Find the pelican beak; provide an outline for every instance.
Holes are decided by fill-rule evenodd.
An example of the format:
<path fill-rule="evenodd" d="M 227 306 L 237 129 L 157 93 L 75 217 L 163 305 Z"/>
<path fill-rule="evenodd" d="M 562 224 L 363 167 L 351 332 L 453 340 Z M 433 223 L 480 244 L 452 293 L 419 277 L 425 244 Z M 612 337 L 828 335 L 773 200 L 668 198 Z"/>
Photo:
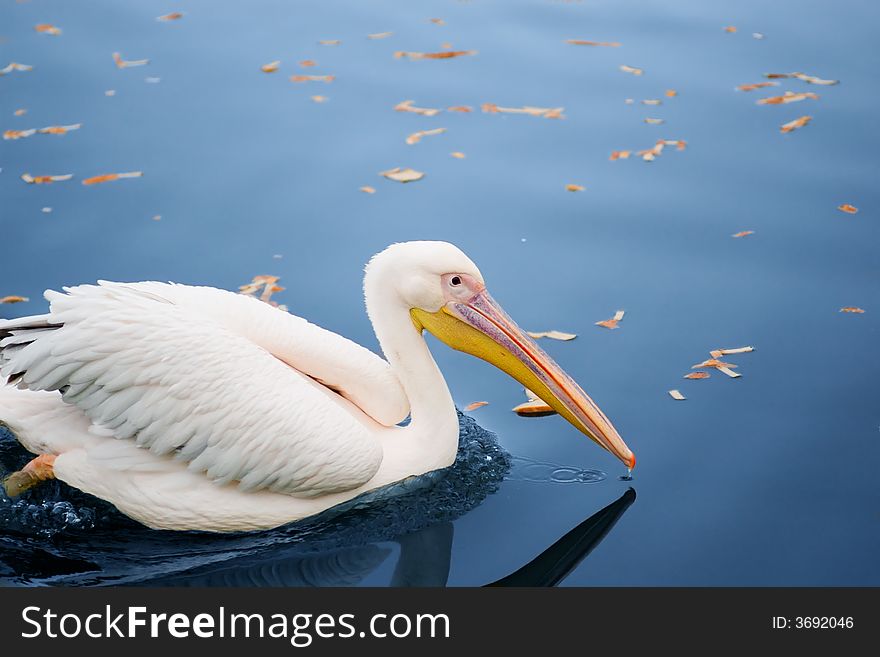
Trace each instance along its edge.
<path fill-rule="evenodd" d="M 415 308 L 410 312 L 417 329 L 426 329 L 443 342 L 454 349 L 476 356 L 494 365 L 511 376 L 537 395 L 575 427 L 630 468 L 635 467 L 635 456 L 622 439 L 610 421 L 592 400 L 571 377 L 522 330 L 492 298 L 483 288 L 466 301 L 449 301 L 434 313 Z"/>

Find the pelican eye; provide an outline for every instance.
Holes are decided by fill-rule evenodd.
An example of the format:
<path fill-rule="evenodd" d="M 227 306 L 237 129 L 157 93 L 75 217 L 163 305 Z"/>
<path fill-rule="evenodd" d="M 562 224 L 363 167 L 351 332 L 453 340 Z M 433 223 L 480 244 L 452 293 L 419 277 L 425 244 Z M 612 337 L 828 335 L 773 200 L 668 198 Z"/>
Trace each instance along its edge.
<path fill-rule="evenodd" d="M 451 285 L 456 286 L 460 285 L 462 281 L 460 277 L 458 276 L 453 276 L 450 281 Z"/>

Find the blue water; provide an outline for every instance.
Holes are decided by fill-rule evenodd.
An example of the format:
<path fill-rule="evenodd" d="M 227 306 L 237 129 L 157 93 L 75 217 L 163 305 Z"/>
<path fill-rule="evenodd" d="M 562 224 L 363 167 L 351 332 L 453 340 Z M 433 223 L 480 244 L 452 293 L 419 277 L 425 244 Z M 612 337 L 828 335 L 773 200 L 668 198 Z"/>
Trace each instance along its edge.
<path fill-rule="evenodd" d="M 100 526 L 45 533 L 9 526 L 0 546 L 6 583 L 105 583 L 154 552 L 159 562 L 173 551 L 173 566 L 156 583 L 227 582 L 322 583 L 299 575 L 313 566 L 302 554 L 351 565 L 352 584 L 416 583 L 487 584 L 518 570 L 603 509 L 625 499 L 561 582 L 566 585 L 880 585 L 880 415 L 878 374 L 878 173 L 877 4 L 868 2 L 536 1 L 354 2 L 72 2 L 4 0 L 0 8 L 0 67 L 13 60 L 35 68 L 0 77 L 0 129 L 22 129 L 83 122 L 79 131 L 0 142 L 0 295 L 25 295 L 30 303 L 0 307 L 3 318 L 44 312 L 41 290 L 102 279 L 179 281 L 234 289 L 258 274 L 280 275 L 288 290 L 276 297 L 298 314 L 377 349 L 359 292 L 363 263 L 390 242 L 425 238 L 453 241 L 479 264 L 493 295 L 525 329 L 575 331 L 576 341 L 543 345 L 601 405 L 639 458 L 633 481 L 620 481 L 622 466 L 557 417 L 524 420 L 508 410 L 523 399 L 520 386 L 486 364 L 431 342 L 458 405 L 487 400 L 472 416 L 515 458 L 605 473 L 596 483 L 560 483 L 510 472 L 480 504 L 434 523 L 423 506 L 427 527 L 351 540 L 330 522 L 321 541 L 289 555 L 286 539 L 214 567 L 228 546 L 139 530 L 95 504 L 93 512 L 130 529 L 102 544 Z M 687 382 L 680 377 L 714 348 L 748 346 L 757 351 L 728 358 L 744 376 Z M 763 81 L 762 73 L 794 71 L 842 81 L 828 88 L 785 79 L 779 87 L 743 93 L 734 86 Z M 684 152 L 669 148 L 655 161 L 607 161 L 611 151 L 649 149 L 659 138 L 688 141 Z M 565 108 L 565 120 L 479 112 L 484 103 Z M 394 51 L 438 51 L 444 43 L 479 54 L 443 61 L 394 59 Z M 424 117 L 391 110 L 407 98 L 422 107 L 474 106 L 475 112 Z M 817 92 L 819 100 L 759 107 L 755 100 L 788 90 Z M 438 551 L 429 568 L 403 559 L 405 541 L 420 541 Z M 396 165 L 424 171 L 424 180 L 403 186 L 377 174 Z M 95 174 L 138 170 L 145 176 L 87 187 L 79 181 Z M 24 174 L 76 174 L 70 182 L 27 186 Z M 119 70 L 110 59 L 114 50 L 150 65 Z M 810 125 L 784 136 L 778 126 L 802 115 L 814 116 Z M 406 135 L 437 126 L 448 130 L 410 147 Z M 621 42 L 620 48 L 568 46 L 568 38 Z M 334 82 L 289 83 L 295 73 L 336 75 Z M 612 332 L 592 324 L 626 309 L 620 329 Z M 94 502 L 54 488 L 45 495 L 72 495 L 76 513 Z M 53 23 L 64 31 L 57 37 L 34 32 L 36 23 Z M 47 553 L 68 566 L 39 571 Z M 176 9 L 184 19 L 163 24 L 153 18 Z M 266 75 L 258 67 L 278 58 L 282 70 Z M 620 64 L 644 68 L 642 77 L 621 72 Z M 837 211 L 841 202 L 859 207 L 856 216 Z M 860 306 L 865 315 L 839 313 L 843 306 Z M 689 398 L 681 403 L 667 396 L 674 387 Z M 582 193 L 565 192 L 568 183 L 585 185 Z M 336 47 L 317 45 L 319 39 L 341 39 Z M 373 41 L 365 35 L 387 31 L 394 35 Z"/>

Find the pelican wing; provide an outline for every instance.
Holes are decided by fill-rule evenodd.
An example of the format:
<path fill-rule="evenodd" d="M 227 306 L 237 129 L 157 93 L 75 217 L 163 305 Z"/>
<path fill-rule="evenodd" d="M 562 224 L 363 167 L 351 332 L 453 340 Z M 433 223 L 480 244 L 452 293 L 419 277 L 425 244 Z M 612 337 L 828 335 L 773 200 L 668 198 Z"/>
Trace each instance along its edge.
<path fill-rule="evenodd" d="M 385 425 L 408 411 L 404 392 L 385 361 L 346 339 L 253 299 L 220 290 L 150 282 L 129 284 L 105 283 L 64 289 L 65 293 L 47 291 L 48 315 L 0 322 L 0 375 L 30 390 L 60 390 L 65 402 L 76 405 L 103 434 L 133 441 L 159 457 L 179 459 L 216 482 L 238 482 L 243 490 L 264 489 L 299 496 L 312 496 L 355 488 L 372 478 L 382 460 L 382 449 L 368 423 L 340 394 Z"/>

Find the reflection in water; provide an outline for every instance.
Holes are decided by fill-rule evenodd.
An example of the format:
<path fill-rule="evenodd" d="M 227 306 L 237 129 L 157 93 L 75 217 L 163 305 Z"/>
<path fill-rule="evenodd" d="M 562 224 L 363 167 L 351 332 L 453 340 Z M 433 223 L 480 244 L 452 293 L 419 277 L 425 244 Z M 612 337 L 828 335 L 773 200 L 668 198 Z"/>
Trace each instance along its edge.
<path fill-rule="evenodd" d="M 269 531 L 231 535 L 151 531 L 122 516 L 109 505 L 55 481 L 13 500 L 0 501 L 0 520 L 7 534 L 0 542 L 0 582 L 9 585 L 96 585 L 118 584 L 164 586 L 355 586 L 385 563 L 398 543 L 400 552 L 390 582 L 392 586 L 445 586 L 448 580 L 453 542 L 453 520 L 481 503 L 510 472 L 511 457 L 498 446 L 494 435 L 480 428 L 470 417 L 461 416 L 460 446 L 456 464 L 447 471 L 433 476 L 430 488 L 422 481 L 402 482 L 403 493 L 384 499 L 360 499 L 346 508 L 308 521 Z M 557 584 L 600 542 L 636 496 L 631 488 L 618 500 L 590 517 L 522 568 L 492 586 L 545 586 Z M 16 468 L 29 457 L 8 437 L 0 437 L 0 464 L 6 472 Z"/>

